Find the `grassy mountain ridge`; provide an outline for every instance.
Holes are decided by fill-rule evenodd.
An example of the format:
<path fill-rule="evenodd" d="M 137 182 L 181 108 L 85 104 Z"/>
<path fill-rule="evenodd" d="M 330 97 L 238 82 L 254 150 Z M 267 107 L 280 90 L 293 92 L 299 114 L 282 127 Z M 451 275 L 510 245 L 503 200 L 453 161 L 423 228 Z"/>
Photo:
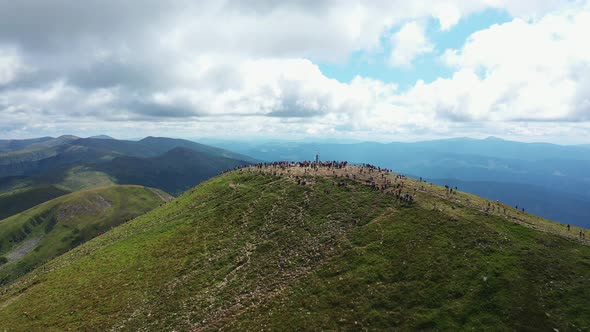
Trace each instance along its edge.
<path fill-rule="evenodd" d="M 546 218 L 564 223 L 575 224 L 586 228 L 590 228 L 590 207 L 584 197 L 556 190 L 552 190 L 537 186 L 513 182 L 514 183 L 487 181 L 462 181 L 454 179 L 431 179 L 430 181 L 442 185 L 458 186 L 462 190 L 491 199 L 497 199 L 509 205 L 524 208 L 531 213 L 544 216 Z"/>
<path fill-rule="evenodd" d="M 278 160 L 304 160 L 312 158 L 318 151 L 322 160 L 346 160 L 357 163 L 367 163 L 393 169 L 397 172 L 435 179 L 450 179 L 473 182 L 490 181 L 534 186 L 542 190 L 530 192 L 525 198 L 531 205 L 540 206 L 555 195 L 541 196 L 543 192 L 556 193 L 565 193 L 571 196 L 581 196 L 586 203 L 574 207 L 564 200 L 548 213 L 541 209 L 536 211 L 547 218 L 553 218 L 556 214 L 561 219 L 581 226 L 587 223 L 586 219 L 578 217 L 587 213 L 585 207 L 590 205 L 590 150 L 581 146 L 566 146 L 543 143 L 526 143 L 492 139 L 477 140 L 473 139 L 459 138 L 439 141 L 380 143 L 370 142 L 347 144 L 295 142 L 213 142 L 217 146 L 248 155 L 261 160 L 271 161 Z M 501 199 L 506 196 L 504 187 L 496 186 L 494 191 L 488 191 L 490 198 Z M 561 211 L 569 212 L 562 215 Z"/>
<path fill-rule="evenodd" d="M 6 156 L 0 156 L 0 176 L 4 177 L 9 176 L 36 175 L 59 168 L 62 168 L 79 164 L 93 163 L 110 160 L 119 155 L 121 155 L 113 151 L 91 148 L 85 146 L 65 144 L 52 148 L 27 152 L 16 151 Z"/>
<path fill-rule="evenodd" d="M 136 184 L 157 188 L 176 195 L 208 178 L 217 174 L 226 169 L 246 165 L 251 158 L 225 150 L 183 140 L 158 137 L 148 137 L 140 141 L 117 140 L 107 137 L 81 138 L 70 136 L 62 136 L 58 138 L 7 141 L 6 147 L 25 146 L 25 148 L 0 155 L 0 217 L 4 218 L 43 202 L 42 198 L 50 199 L 56 197 L 60 190 L 61 194 L 116 184 Z"/>
<path fill-rule="evenodd" d="M 38 138 L 17 140 L 8 139 L 10 140 L 0 140 L 0 153 L 10 152 L 11 151 L 23 149 L 31 145 L 38 143 L 44 142 L 53 139 L 50 137 L 42 137 Z"/>
<path fill-rule="evenodd" d="M 154 157 L 119 156 L 110 161 L 88 165 L 54 169 L 45 173 L 29 177 L 10 177 L 0 178 L 0 192 L 22 190 L 44 186 L 53 186 L 69 192 L 116 184 L 137 184 L 160 189 L 172 194 L 177 195 L 224 170 L 246 165 L 248 162 L 196 151 L 186 148 L 175 148 L 161 155 Z"/>
<path fill-rule="evenodd" d="M 49 200 L 69 193 L 69 192 L 52 185 L 41 185 L 5 193 L 0 193 L 0 220 L 4 219 L 10 216 L 28 209 Z"/>
<path fill-rule="evenodd" d="M 487 200 L 463 193 L 451 194 L 444 188 L 405 178 L 403 192 L 415 195 L 415 204 L 405 203 L 343 176 L 345 171 L 336 179 L 330 175 L 299 171 L 308 181 L 299 186 L 291 174 L 276 169 L 261 173 L 254 171 L 235 171 L 209 180 L 169 203 L 112 230 L 55 259 L 0 290 L 0 328 L 10 329 L 139 330 L 240 330 L 430 329 L 445 330 L 494 328 L 500 330 L 588 330 L 590 326 L 587 298 L 590 294 L 590 247 L 575 239 L 576 228 L 569 232 L 561 225 L 499 205 L 490 211 Z"/>
<path fill-rule="evenodd" d="M 96 188 L 116 184 L 112 178 L 105 174 L 94 169 L 93 165 L 75 165 L 77 166 L 66 167 L 53 169 L 38 175 L 28 176 L 17 176 L 0 178 L 0 193 L 5 193 L 21 189 L 25 189 L 37 186 L 52 185 L 69 192 Z"/>
<path fill-rule="evenodd" d="M 56 138 L 48 137 L 35 139 L 19 140 L 8 140 L 4 141 L 7 146 L 11 147 L 2 152 L 0 150 L 0 165 L 4 165 L 16 162 L 20 162 L 35 161 L 54 156 L 65 149 L 69 143 L 78 139 L 78 137 L 69 135 L 64 135 Z"/>
<path fill-rule="evenodd" d="M 0 283 L 6 283 L 46 261 L 59 255 L 109 229 L 136 217 L 156 207 L 169 200 L 170 196 L 160 191 L 139 186 L 112 186 L 73 193 L 53 199 L 20 213 L 0 221 L 0 257 L 3 257 L 3 263 L 0 267 Z"/>
<path fill-rule="evenodd" d="M 185 140 L 160 137 L 147 137 L 139 141 L 118 140 L 107 138 L 80 138 L 72 136 L 62 136 L 52 139 L 29 145 L 20 150 L 14 150 L 4 153 L 0 153 L 0 177 L 29 175 L 34 175 L 61 168 L 77 165 L 107 162 L 121 156 L 127 156 L 147 158 L 159 156 L 175 148 L 185 148 L 217 157 L 222 157 L 253 162 L 253 158 L 225 150 Z"/>

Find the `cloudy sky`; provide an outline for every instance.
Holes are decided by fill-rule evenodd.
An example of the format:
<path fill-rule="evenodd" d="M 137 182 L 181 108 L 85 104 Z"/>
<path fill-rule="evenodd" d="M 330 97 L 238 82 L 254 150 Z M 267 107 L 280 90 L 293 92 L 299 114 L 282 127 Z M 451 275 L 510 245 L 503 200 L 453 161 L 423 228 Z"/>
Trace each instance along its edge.
<path fill-rule="evenodd" d="M 459 136 L 484 137 L 492 135 L 511 139 L 565 143 L 590 143 L 590 1 L 533 0 L 424 0 L 420 1 L 376 0 L 372 1 L 338 0 L 165 1 L 155 0 L 0 0 L 0 138 L 21 138 L 69 133 L 84 136 L 105 133 L 120 138 L 154 135 L 181 137 L 253 138 L 347 138 L 384 141 L 415 140 Z"/>

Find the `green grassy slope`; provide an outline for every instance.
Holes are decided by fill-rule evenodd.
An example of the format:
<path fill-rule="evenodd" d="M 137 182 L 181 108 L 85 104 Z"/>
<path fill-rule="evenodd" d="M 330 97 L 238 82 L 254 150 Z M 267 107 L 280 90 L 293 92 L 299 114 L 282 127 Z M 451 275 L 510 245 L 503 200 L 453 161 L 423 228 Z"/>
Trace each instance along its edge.
<path fill-rule="evenodd" d="M 68 144 L 66 144 L 30 152 L 21 150 L 12 152 L 6 155 L 0 155 L 0 177 L 25 175 L 29 176 L 39 174 L 61 168 L 77 165 L 109 161 L 120 155 L 113 151 L 91 148 L 79 145 Z"/>
<path fill-rule="evenodd" d="M 116 184 L 136 184 L 163 190 L 173 195 L 177 195 L 214 176 L 225 170 L 248 164 L 248 162 L 195 151 L 187 148 L 175 148 L 159 156 L 148 158 L 121 156 L 110 161 L 92 165 L 62 168 L 31 177 L 22 178 L 18 177 L 0 178 L 0 193 L 26 189 L 36 186 L 46 186 L 51 185 L 63 190 L 71 192 Z"/>
<path fill-rule="evenodd" d="M 158 188 L 170 193 L 179 194 L 199 183 L 224 170 L 249 163 L 253 159 L 229 151 L 185 140 L 155 137 L 148 137 L 140 141 L 132 141 L 97 138 L 80 138 L 66 136 L 30 145 L 23 149 L 0 154 L 0 194 L 43 185 L 51 185 L 67 191 L 75 191 L 103 186 L 116 183 L 123 184 L 138 184 Z M 20 144 L 25 145 L 29 141 L 11 141 L 11 146 Z"/>
<path fill-rule="evenodd" d="M 165 194 L 156 190 L 138 186 L 112 186 L 103 188 L 73 193 L 51 200 L 21 213 L 0 221 L 0 258 L 4 264 L 0 264 L 0 284 L 9 282 L 19 276 L 35 267 L 108 230 L 140 215 L 160 205 L 170 197 Z"/>
<path fill-rule="evenodd" d="M 445 189 L 405 179 L 406 190 L 415 191 L 416 204 L 403 203 L 359 183 L 341 178 L 317 177 L 304 187 L 285 176 L 234 172 L 209 180 L 171 202 L 110 231 L 53 260 L 0 290 L 0 329 L 15 330 L 218 330 L 360 330 L 364 329 L 505 330 L 590 330 L 590 246 L 573 239 L 563 226 L 512 210 L 504 214 L 482 211 L 485 200 L 467 194 L 447 195 Z M 349 186 L 336 186 L 334 181 L 349 182 Z"/>
<path fill-rule="evenodd" d="M 80 166 L 69 167 L 71 168 L 60 169 L 32 177 L 12 177 L 0 178 L 0 220 L 26 210 L 37 205 L 52 199 L 72 192 L 109 186 L 116 184 L 114 180 L 111 176 L 88 167 Z"/>
<path fill-rule="evenodd" d="M 56 169 L 45 173 L 23 179 L 19 183 L 18 179 L 13 182 L 17 185 L 23 183 L 26 185 L 51 184 L 61 189 L 66 190 L 71 192 L 102 187 L 117 184 L 112 177 L 102 172 L 96 170 L 91 166 L 73 166 L 69 167 Z M 0 192 L 2 189 L 0 186 Z"/>
<path fill-rule="evenodd" d="M 13 163 L 24 163 L 39 160 L 57 155 L 65 149 L 62 148 L 78 138 L 76 136 L 65 135 L 55 138 L 47 137 L 43 138 L 24 140 L 10 140 L 0 141 L 0 146 L 5 146 L 5 149 L 0 148 L 0 165 L 7 165 Z"/>
<path fill-rule="evenodd" d="M 51 185 L 41 185 L 6 193 L 0 193 L 0 220 L 21 212 L 49 200 L 69 193 L 70 192 Z"/>
<path fill-rule="evenodd" d="M 51 185 L 63 190 L 70 192 L 90 189 L 102 187 L 116 184 L 115 180 L 109 175 L 103 172 L 97 170 L 92 166 L 77 165 L 69 167 L 55 169 L 35 176 L 16 176 L 0 178 L 0 194 L 8 193 L 39 186 L 46 186 Z"/>
<path fill-rule="evenodd" d="M 0 193 L 5 193 L 14 191 L 20 189 L 25 189 L 33 186 L 37 184 L 28 177 L 24 176 L 9 176 L 7 177 L 0 177 Z"/>

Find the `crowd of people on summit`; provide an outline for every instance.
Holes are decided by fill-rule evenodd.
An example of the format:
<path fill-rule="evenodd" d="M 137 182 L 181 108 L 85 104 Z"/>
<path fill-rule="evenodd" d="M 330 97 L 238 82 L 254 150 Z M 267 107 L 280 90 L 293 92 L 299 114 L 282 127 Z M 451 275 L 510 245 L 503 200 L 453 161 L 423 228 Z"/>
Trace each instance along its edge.
<path fill-rule="evenodd" d="M 236 168 L 224 171 L 224 173 L 235 170 L 243 170 L 248 168 L 275 175 L 290 175 L 290 170 L 294 168 L 300 168 L 304 169 L 303 175 L 293 175 L 294 180 L 300 185 L 308 185 L 311 181 L 308 176 L 313 175 L 311 171 L 325 171 L 324 175 L 331 175 L 340 180 L 333 183 L 336 186 L 348 186 L 347 180 L 351 180 L 360 182 L 386 195 L 390 195 L 400 202 L 411 204 L 415 202 L 415 198 L 416 188 L 412 193 L 405 185 L 406 176 L 402 174 L 395 174 L 393 181 L 387 176 L 393 174 L 393 170 L 369 164 L 361 164 L 353 170 L 347 171 L 343 174 L 337 174 L 335 170 L 348 170 L 349 163 L 346 161 L 320 161 L 317 155 L 315 161 L 280 161 L 260 163 Z M 506 206 L 497 201 L 493 204 L 489 201 L 483 209 L 486 213 L 507 213 Z M 447 195 L 457 194 L 458 188 L 445 185 Z M 585 240 L 585 233 L 580 229 L 578 236 L 580 240 Z M 566 231 L 570 231 L 571 226 L 568 223 Z M 426 182 L 420 176 L 420 183 Z M 521 206 L 520 211 L 525 212 L 525 209 Z M 519 208 L 517 204 L 515 208 L 518 212 Z M 420 187 L 424 190 L 424 185 Z"/>

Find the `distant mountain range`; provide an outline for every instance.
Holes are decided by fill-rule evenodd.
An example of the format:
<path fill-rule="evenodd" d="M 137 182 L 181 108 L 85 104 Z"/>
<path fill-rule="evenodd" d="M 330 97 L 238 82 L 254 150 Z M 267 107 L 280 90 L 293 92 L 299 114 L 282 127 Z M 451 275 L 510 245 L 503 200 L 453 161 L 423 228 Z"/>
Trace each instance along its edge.
<path fill-rule="evenodd" d="M 0 140 L 0 219 L 4 218 L 32 207 L 45 201 L 71 192 L 116 184 L 130 184 L 143 185 L 160 189 L 174 195 L 180 194 L 185 190 L 226 170 L 254 162 L 252 158 L 223 149 L 185 140 L 160 137 L 147 137 L 138 141 L 117 140 L 105 135 L 87 138 L 66 135 L 55 138 L 49 137 L 21 140 Z"/>
<path fill-rule="evenodd" d="M 544 143 L 521 143 L 490 137 L 482 140 L 463 138 L 407 143 L 383 143 L 367 142 L 347 144 L 296 142 L 237 142 L 218 140 L 207 140 L 216 146 L 207 145 L 185 140 L 160 137 L 148 137 L 135 141 L 114 139 L 105 135 L 86 138 L 65 135 L 55 138 L 47 137 L 23 140 L 0 140 L 0 194 L 0 203 L 11 205 L 15 198 L 5 194 L 18 189 L 20 197 L 31 196 L 30 200 L 19 200 L 18 209 L 32 206 L 44 197 L 53 197 L 61 191 L 67 192 L 113 184 L 137 184 L 158 188 L 175 195 L 217 174 L 222 170 L 258 161 L 293 160 L 311 160 L 319 152 L 321 160 L 347 160 L 353 163 L 368 163 L 393 169 L 398 172 L 431 180 L 440 184 L 447 182 L 467 191 L 512 205 L 518 205 L 533 213 L 562 222 L 590 227 L 590 145 L 567 146 Z"/>
<path fill-rule="evenodd" d="M 225 150 L 185 140 L 157 137 L 148 137 L 138 141 L 117 140 L 108 138 L 80 138 L 73 136 L 61 136 L 57 138 L 44 138 L 20 141 L 12 140 L 0 141 L 0 146 L 4 147 L 4 152 L 0 153 L 0 177 L 39 174 L 57 168 L 80 164 L 99 163 L 111 160 L 119 156 L 154 157 L 162 154 L 174 148 L 181 147 L 207 154 L 245 161 L 253 161 L 252 158 Z"/>
<path fill-rule="evenodd" d="M 491 137 L 483 140 L 464 138 L 408 143 L 395 142 L 391 143 L 381 143 L 369 142 L 349 144 L 299 143 L 276 142 L 264 143 L 218 142 L 216 146 L 238 152 L 262 160 L 312 160 L 317 152 L 322 160 L 346 160 L 357 163 L 368 163 L 394 169 L 394 171 L 430 179 L 450 179 L 469 182 L 475 184 L 460 186 L 475 193 L 497 200 L 507 199 L 509 192 L 521 192 L 520 205 L 534 213 L 563 222 L 590 226 L 590 149 L 586 146 L 568 146 L 543 143 L 521 143 Z M 480 190 L 485 187 L 474 183 L 493 182 L 494 186 L 488 186 L 485 191 Z M 551 202 L 551 209 L 541 202 Z M 570 204 L 577 201 L 581 204 Z M 518 200 L 513 196 L 512 201 Z"/>

